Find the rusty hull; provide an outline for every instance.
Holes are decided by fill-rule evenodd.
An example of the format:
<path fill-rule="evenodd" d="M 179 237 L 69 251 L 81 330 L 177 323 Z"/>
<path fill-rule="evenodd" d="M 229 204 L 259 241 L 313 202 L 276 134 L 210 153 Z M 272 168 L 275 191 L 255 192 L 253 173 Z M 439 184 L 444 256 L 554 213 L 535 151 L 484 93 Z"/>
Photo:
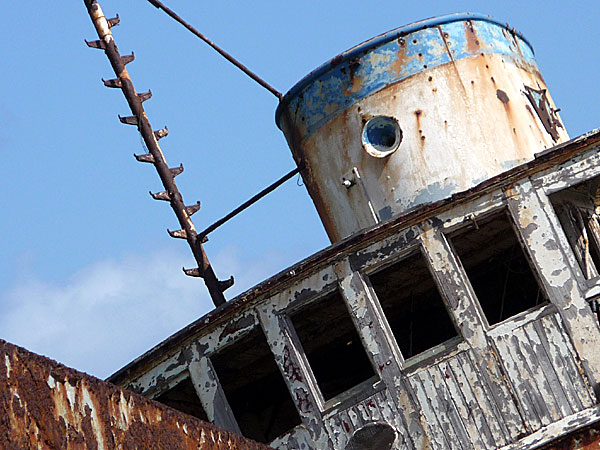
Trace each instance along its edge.
<path fill-rule="evenodd" d="M 234 449 L 268 449 L 264 446 L 172 409 L 50 360 L 4 341 L 0 340 L 0 449 L 63 449 L 67 450 L 84 449 Z"/>

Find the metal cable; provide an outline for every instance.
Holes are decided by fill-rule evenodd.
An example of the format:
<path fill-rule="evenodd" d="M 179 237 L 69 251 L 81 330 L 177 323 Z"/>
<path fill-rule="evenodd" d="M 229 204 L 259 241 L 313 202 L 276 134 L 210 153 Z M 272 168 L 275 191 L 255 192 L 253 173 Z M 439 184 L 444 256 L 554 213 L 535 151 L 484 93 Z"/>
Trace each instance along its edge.
<path fill-rule="evenodd" d="M 279 99 L 282 100 L 283 94 L 277 90 L 249 69 L 230 54 L 228 52 L 221 48 L 183 19 L 172 10 L 158 0 L 147 0 L 158 9 L 162 9 L 165 13 L 178 22 L 199 38 L 209 45 L 226 59 L 241 70 L 252 79 L 269 91 Z"/>

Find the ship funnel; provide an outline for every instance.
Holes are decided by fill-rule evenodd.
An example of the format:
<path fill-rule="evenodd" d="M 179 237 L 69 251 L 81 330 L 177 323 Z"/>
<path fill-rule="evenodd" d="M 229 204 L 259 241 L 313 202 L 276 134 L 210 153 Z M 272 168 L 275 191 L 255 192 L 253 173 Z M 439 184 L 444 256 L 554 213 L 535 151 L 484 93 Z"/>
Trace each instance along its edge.
<path fill-rule="evenodd" d="M 535 153 L 569 139 L 536 63 L 531 45 L 515 30 L 486 16 L 471 14 L 455 14 L 415 23 L 378 36 L 339 55 L 306 76 L 284 96 L 277 110 L 276 121 L 284 133 L 331 241 L 335 242 L 361 229 L 386 220 L 419 205 L 446 198 L 533 158 Z"/>

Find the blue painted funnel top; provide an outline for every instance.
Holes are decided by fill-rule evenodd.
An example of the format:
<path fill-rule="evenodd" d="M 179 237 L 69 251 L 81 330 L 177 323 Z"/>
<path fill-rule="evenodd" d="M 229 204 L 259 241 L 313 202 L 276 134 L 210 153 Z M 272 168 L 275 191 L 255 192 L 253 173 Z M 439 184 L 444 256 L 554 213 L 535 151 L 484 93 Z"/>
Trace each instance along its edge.
<path fill-rule="evenodd" d="M 524 64 L 536 67 L 533 48 L 521 34 L 509 26 L 484 15 L 468 13 L 457 13 L 420 21 L 395 29 L 364 42 L 342 53 L 311 72 L 290 89 L 285 95 L 276 112 L 276 123 L 282 130 L 282 112 L 285 107 L 290 113 L 302 139 L 308 138 L 331 118 L 359 100 L 377 92 L 387 86 L 416 74 L 452 61 L 487 54 L 500 54 L 513 59 L 517 65 Z M 472 33 L 465 33 L 464 21 L 476 24 L 476 29 L 471 28 Z"/>

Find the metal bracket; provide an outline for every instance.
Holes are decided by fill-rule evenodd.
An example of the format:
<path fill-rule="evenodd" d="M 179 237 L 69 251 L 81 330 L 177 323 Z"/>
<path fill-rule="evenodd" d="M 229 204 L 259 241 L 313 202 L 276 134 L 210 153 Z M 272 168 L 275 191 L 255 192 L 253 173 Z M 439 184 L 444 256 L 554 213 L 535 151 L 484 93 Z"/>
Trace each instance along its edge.
<path fill-rule="evenodd" d="M 102 78 L 102 83 L 103 81 L 104 86 L 111 88 L 120 88 L 122 87 L 122 83 L 121 79 L 118 78 L 106 80 Z"/>
<path fill-rule="evenodd" d="M 183 239 L 187 239 L 187 234 L 185 230 L 181 229 L 172 231 L 173 230 L 167 229 L 168 234 L 173 238 Z"/>
<path fill-rule="evenodd" d="M 201 209 L 201 202 L 199 201 L 197 201 L 197 203 L 193 205 L 186 206 L 185 209 L 188 216 L 191 216 Z"/>
<path fill-rule="evenodd" d="M 138 162 L 150 163 L 154 163 L 155 161 L 155 159 L 153 155 L 149 153 L 145 154 L 138 155 L 134 153 L 134 156 Z"/>
<path fill-rule="evenodd" d="M 184 266 L 182 269 L 185 274 L 186 275 L 191 277 L 202 278 L 202 276 L 199 269 L 198 268 L 186 269 Z"/>
<path fill-rule="evenodd" d="M 120 22 L 120 18 L 118 14 L 116 14 L 116 17 L 108 19 L 107 18 L 107 22 L 110 29 L 111 28 L 118 25 Z"/>
<path fill-rule="evenodd" d="M 92 48 L 105 50 L 106 49 L 106 45 L 104 41 L 102 40 L 98 40 L 88 41 L 84 39 L 84 40 L 88 47 Z"/>
<path fill-rule="evenodd" d="M 139 99 L 142 103 L 148 100 L 152 97 L 152 93 L 150 89 L 148 92 L 142 93 L 138 93 L 136 94 Z"/>
<path fill-rule="evenodd" d="M 356 179 L 352 171 L 342 177 L 342 185 L 347 189 L 349 189 L 356 184 Z"/>
<path fill-rule="evenodd" d="M 129 125 L 133 125 L 137 126 L 138 124 L 138 118 L 135 116 L 122 116 L 118 115 L 118 117 L 121 123 Z"/>
<path fill-rule="evenodd" d="M 165 126 L 164 128 L 157 130 L 153 131 L 153 133 L 156 139 L 159 140 L 165 137 L 169 134 L 168 128 Z"/>
<path fill-rule="evenodd" d="M 133 52 L 129 55 L 127 55 L 121 56 L 121 62 L 125 65 L 129 64 L 130 62 L 134 61 L 135 57 Z"/>
<path fill-rule="evenodd" d="M 545 129 L 551 136 L 554 141 L 559 140 L 558 127 L 563 127 L 555 113 L 560 109 L 553 109 L 550 104 L 547 97 L 547 89 L 535 89 L 528 86 L 524 86 L 525 90 L 523 93 L 529 100 L 537 114 Z"/>
<path fill-rule="evenodd" d="M 149 191 L 149 193 L 154 200 L 169 201 L 171 201 L 171 197 L 167 191 L 163 191 L 156 193 Z"/>
<path fill-rule="evenodd" d="M 374 208 L 369 196 L 366 188 L 363 182 L 357 167 L 353 167 L 351 170 L 342 176 L 342 185 L 346 187 L 348 190 L 355 185 L 359 185 L 367 203 L 370 214 L 374 221 L 374 223 L 379 223 L 380 220 Z"/>
<path fill-rule="evenodd" d="M 169 170 L 171 174 L 173 177 L 174 178 L 182 173 L 184 170 L 183 164 L 180 164 L 180 166 L 172 168 L 169 168 Z"/>
<path fill-rule="evenodd" d="M 223 292 L 229 288 L 234 285 L 234 278 L 232 274 L 229 279 L 225 280 L 219 280 L 218 283 L 219 287 L 221 290 Z"/>

